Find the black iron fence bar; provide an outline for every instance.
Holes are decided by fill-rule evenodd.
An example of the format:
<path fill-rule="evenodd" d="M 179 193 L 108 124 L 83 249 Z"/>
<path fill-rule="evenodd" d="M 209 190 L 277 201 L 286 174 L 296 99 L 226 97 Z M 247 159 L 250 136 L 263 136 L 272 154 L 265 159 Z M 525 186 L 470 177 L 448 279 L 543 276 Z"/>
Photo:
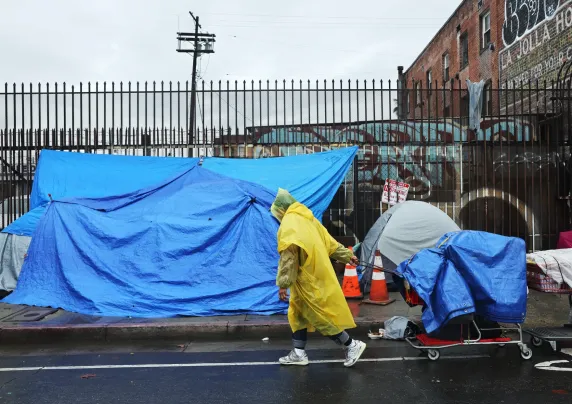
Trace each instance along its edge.
<path fill-rule="evenodd" d="M 329 213 L 332 223 L 352 210 L 354 233 L 363 233 L 379 214 L 379 200 L 384 178 L 395 178 L 412 182 L 412 196 L 434 203 L 468 228 L 477 228 L 509 234 L 522 234 L 529 244 L 552 242 L 568 217 L 562 218 L 561 207 L 549 203 L 539 209 L 531 198 L 538 188 L 550 201 L 571 190 L 561 191 L 560 176 L 569 176 L 562 167 L 549 163 L 543 175 L 527 171 L 531 162 L 517 160 L 528 155 L 558 153 L 562 139 L 569 143 L 569 126 L 560 123 L 570 113 L 570 100 L 564 100 L 558 113 L 548 92 L 556 87 L 555 83 L 524 83 L 523 87 L 486 88 L 484 98 L 492 100 L 486 110 L 481 129 L 475 133 L 467 129 L 468 112 L 467 91 L 458 80 L 440 86 L 436 81 L 431 83 L 379 82 L 331 82 L 324 80 L 323 85 L 309 81 L 273 83 L 236 82 L 202 82 L 197 93 L 197 131 L 194 138 L 189 138 L 188 81 L 184 87 L 152 83 L 152 87 L 119 83 L 119 88 L 87 84 L 87 91 L 79 83 L 79 89 L 38 84 L 38 88 L 5 84 L 0 100 L 4 114 L 0 116 L 0 154 L 2 166 L 2 212 L 8 208 L 10 220 L 27 210 L 34 165 L 42 148 L 74 151 L 196 157 L 200 154 L 251 157 L 307 153 L 350 144 L 361 146 L 352 175 L 346 180 Z M 498 190 L 511 197 L 501 203 L 497 199 Z M 420 195 L 418 190 L 428 184 L 426 194 Z M 559 137 L 555 143 L 550 138 L 553 132 Z M 550 126 L 540 119 L 550 116 Z M 180 126 L 182 114 L 186 124 Z"/>

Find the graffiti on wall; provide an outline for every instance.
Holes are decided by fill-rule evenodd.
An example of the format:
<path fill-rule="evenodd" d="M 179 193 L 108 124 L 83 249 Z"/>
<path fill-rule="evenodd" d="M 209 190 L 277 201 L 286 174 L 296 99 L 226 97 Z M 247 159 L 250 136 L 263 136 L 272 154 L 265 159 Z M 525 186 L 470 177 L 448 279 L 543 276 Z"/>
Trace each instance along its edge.
<path fill-rule="evenodd" d="M 502 30 L 502 35 L 505 46 L 510 46 L 534 30 L 538 25 L 547 20 L 551 19 L 555 16 L 556 12 L 560 6 L 561 0 L 505 0 L 505 18 Z"/>
<path fill-rule="evenodd" d="M 507 84 L 511 88 L 517 88 L 527 85 L 529 80 L 533 82 L 540 79 L 551 80 L 565 60 L 572 58 L 572 0 L 505 0 L 505 20 L 502 34 L 505 47 L 499 54 L 500 78 L 504 88 Z"/>

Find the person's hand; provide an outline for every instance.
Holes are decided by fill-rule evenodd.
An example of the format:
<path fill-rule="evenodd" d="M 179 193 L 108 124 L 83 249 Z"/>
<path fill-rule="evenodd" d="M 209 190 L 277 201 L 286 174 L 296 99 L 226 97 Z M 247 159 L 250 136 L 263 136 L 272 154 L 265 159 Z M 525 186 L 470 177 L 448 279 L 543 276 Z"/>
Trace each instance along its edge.
<path fill-rule="evenodd" d="M 279 290 L 279 297 L 281 301 L 287 302 L 289 298 L 288 294 L 287 293 L 287 289 L 281 288 Z"/>
<path fill-rule="evenodd" d="M 355 256 L 353 256 L 350 261 L 350 264 L 353 266 L 358 266 L 359 264 L 359 259 Z"/>

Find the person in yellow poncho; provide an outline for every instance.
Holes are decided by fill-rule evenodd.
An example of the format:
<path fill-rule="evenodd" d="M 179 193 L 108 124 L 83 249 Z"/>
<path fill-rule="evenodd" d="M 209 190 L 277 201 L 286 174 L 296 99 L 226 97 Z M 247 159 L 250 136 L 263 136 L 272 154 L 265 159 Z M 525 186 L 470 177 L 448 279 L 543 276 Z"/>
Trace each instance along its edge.
<path fill-rule="evenodd" d="M 287 356 L 280 358 L 279 362 L 284 365 L 309 365 L 308 357 L 305 351 L 308 331 L 317 331 L 333 340 L 345 349 L 346 356 L 345 367 L 351 367 L 358 361 L 366 347 L 365 343 L 351 338 L 345 330 L 356 326 L 329 258 L 345 263 L 357 264 L 357 259 L 350 250 L 345 248 L 335 240 L 307 207 L 299 203 L 285 190 L 279 189 L 277 196 L 271 208 L 271 213 L 280 223 L 277 238 L 280 257 L 277 276 L 280 300 L 289 301 L 288 317 L 291 328 L 294 348 Z M 290 297 L 286 294 L 290 288 Z"/>

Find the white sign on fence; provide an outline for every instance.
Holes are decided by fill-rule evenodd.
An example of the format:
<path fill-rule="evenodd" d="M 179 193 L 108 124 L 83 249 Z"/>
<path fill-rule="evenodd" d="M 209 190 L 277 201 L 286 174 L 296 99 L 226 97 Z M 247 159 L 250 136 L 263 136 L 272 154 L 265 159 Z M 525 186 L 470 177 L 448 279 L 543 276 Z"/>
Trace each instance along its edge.
<path fill-rule="evenodd" d="M 410 185 L 408 184 L 396 181 L 397 180 L 386 179 L 383 190 L 381 201 L 382 204 L 385 203 L 391 206 L 395 205 L 395 204 L 404 202 L 407 198 L 408 193 Z"/>

